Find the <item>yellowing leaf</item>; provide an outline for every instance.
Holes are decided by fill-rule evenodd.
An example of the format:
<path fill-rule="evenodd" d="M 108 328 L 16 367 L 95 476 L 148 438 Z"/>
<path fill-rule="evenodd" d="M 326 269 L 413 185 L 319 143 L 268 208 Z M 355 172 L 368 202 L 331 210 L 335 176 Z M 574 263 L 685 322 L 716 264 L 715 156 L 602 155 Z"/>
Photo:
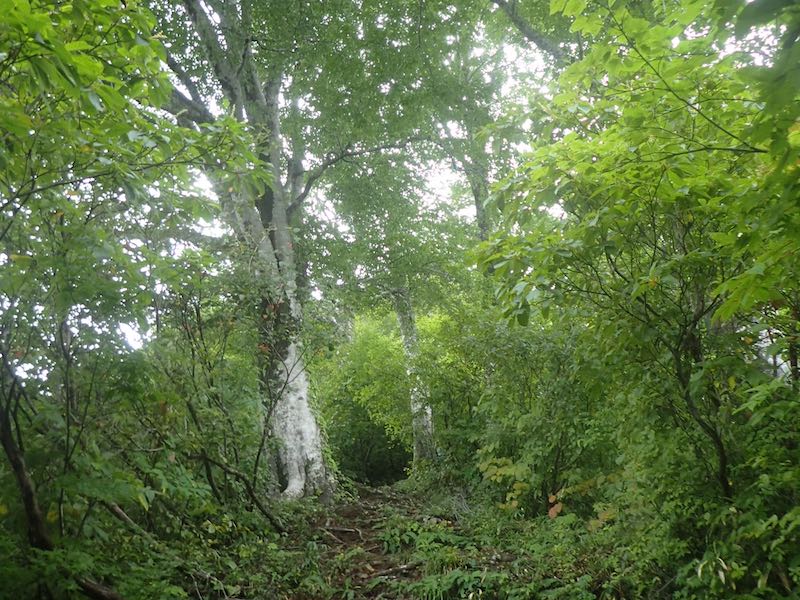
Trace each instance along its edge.
<path fill-rule="evenodd" d="M 612 509 L 606 509 L 598 513 L 598 518 L 601 522 L 605 522 L 612 519 L 617 515 L 616 510 Z"/>

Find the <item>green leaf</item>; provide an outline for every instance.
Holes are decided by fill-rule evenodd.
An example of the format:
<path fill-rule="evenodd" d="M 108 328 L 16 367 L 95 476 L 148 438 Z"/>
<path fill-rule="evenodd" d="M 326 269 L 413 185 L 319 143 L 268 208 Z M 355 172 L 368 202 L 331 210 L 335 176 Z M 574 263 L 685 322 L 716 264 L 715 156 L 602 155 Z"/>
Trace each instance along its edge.
<path fill-rule="evenodd" d="M 586 5 L 586 0 L 567 0 L 563 7 L 561 11 L 565 16 L 569 17 L 573 17 L 579 15 L 585 9 Z"/>
<path fill-rule="evenodd" d="M 104 112 L 105 108 L 100 98 L 95 92 L 90 90 L 87 94 L 87 97 L 92 106 L 99 112 Z"/>
<path fill-rule="evenodd" d="M 743 37 L 753 28 L 770 22 L 776 19 L 781 12 L 786 8 L 794 4 L 791 0 L 754 0 L 746 4 L 736 21 L 735 33 L 737 37 Z"/>

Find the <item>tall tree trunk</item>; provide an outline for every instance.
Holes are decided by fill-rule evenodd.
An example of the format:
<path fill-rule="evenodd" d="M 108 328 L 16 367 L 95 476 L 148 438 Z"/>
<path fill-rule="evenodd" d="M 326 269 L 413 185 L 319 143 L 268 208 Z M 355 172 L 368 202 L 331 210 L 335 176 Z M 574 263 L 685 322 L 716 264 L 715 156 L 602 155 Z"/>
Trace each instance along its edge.
<path fill-rule="evenodd" d="M 302 307 L 297 294 L 295 257 L 286 219 L 285 205 L 277 198 L 276 205 L 273 211 L 273 222 L 283 225 L 280 233 L 276 230 L 274 238 L 279 259 L 278 263 L 283 279 L 283 292 L 282 303 L 275 312 L 276 321 L 272 329 L 278 334 L 274 345 L 266 382 L 271 397 L 275 400 L 272 416 L 272 431 L 279 442 L 279 466 L 285 479 L 284 497 L 296 498 L 312 494 L 328 494 L 332 487 L 332 481 L 328 475 L 323 456 L 320 429 L 309 402 L 309 382 L 305 368 L 302 344 L 299 331 L 302 320 Z"/>
<path fill-rule="evenodd" d="M 473 196 L 475 206 L 479 240 L 484 241 L 488 239 L 490 231 L 490 227 L 486 210 L 486 202 L 488 198 L 488 170 L 485 163 L 473 161 L 473 164 L 467 168 L 466 174 Z"/>
<path fill-rule="evenodd" d="M 248 270 L 252 273 L 254 289 L 262 290 L 260 355 L 262 362 L 262 384 L 267 400 L 269 427 L 279 442 L 278 467 L 285 480 L 283 495 L 290 498 L 331 491 L 333 483 L 324 463 L 320 429 L 309 402 L 309 388 L 300 338 L 302 319 L 290 217 L 308 193 L 312 179 L 305 186 L 301 160 L 293 158 L 283 174 L 281 152 L 285 141 L 281 136 L 280 96 L 285 79 L 280 64 L 259 68 L 252 53 L 250 36 L 253 29 L 251 0 L 227 4 L 208 4 L 195 0 L 182 0 L 193 26 L 199 45 L 236 118 L 247 123 L 259 141 L 255 151 L 271 173 L 271 188 L 260 196 L 220 179 L 216 186 L 225 218 L 239 240 L 249 251 Z M 168 63 L 189 94 L 176 91 L 168 108 L 180 119 L 201 123 L 215 120 L 205 101 L 174 57 L 168 57 Z M 292 156 L 303 157 L 303 147 L 294 146 Z"/>
<path fill-rule="evenodd" d="M 327 494 L 334 486 L 324 462 L 320 429 L 309 402 L 309 384 L 304 362 L 300 331 L 303 317 L 302 305 L 298 296 L 296 260 L 287 216 L 288 200 L 284 189 L 276 186 L 255 203 L 250 197 L 231 194 L 223 196 L 224 215 L 240 241 L 250 249 L 251 267 L 255 287 L 262 290 L 261 309 L 261 354 L 265 355 L 262 367 L 262 384 L 270 409 L 269 427 L 279 443 L 278 468 L 285 484 L 283 495 L 289 499 L 314 494 Z"/>
<path fill-rule="evenodd" d="M 419 352 L 416 323 L 408 287 L 405 286 L 392 291 L 392 298 L 398 321 L 406 359 L 406 369 L 411 384 L 410 397 L 410 406 L 412 414 L 413 456 L 415 464 L 421 460 L 432 460 L 435 456 L 435 447 L 433 435 L 433 424 L 432 411 L 428 401 L 428 393 L 416 369 L 416 362 Z"/>

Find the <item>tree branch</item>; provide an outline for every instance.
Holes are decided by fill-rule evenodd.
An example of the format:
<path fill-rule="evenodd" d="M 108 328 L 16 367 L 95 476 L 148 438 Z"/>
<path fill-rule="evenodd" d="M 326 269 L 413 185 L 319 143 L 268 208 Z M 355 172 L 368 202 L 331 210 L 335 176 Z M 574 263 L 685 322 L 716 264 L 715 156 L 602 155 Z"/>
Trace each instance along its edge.
<path fill-rule="evenodd" d="M 192 100 L 196 103 L 201 104 L 203 103 L 202 98 L 196 85 L 187 72 L 182 67 L 172 54 L 167 53 L 167 64 L 180 82 L 188 91 Z"/>
<path fill-rule="evenodd" d="M 37 498 L 34 484 L 27 469 L 23 455 L 11 429 L 9 406 L 0 407 L 0 441 L 15 477 L 26 515 L 30 546 L 43 551 L 51 551 L 55 548 L 47 528 L 46 523 Z M 122 596 L 114 590 L 92 580 L 81 577 L 74 578 L 84 595 L 96 600 L 123 600 Z M 14 381 L 16 376 L 5 355 L 2 355 L 3 368 Z"/>
<path fill-rule="evenodd" d="M 79 578 L 77 581 L 79 587 L 84 595 L 95 600 L 124 600 L 120 594 L 114 590 L 89 579 Z"/>
<path fill-rule="evenodd" d="M 526 20 L 517 12 L 516 3 L 511 4 L 506 0 L 490 0 L 507 15 L 509 19 L 526 40 L 533 44 L 538 48 L 552 56 L 558 63 L 568 63 L 569 59 L 561 48 L 554 42 L 541 33 L 535 30 L 527 20 Z"/>
<path fill-rule="evenodd" d="M 164 108 L 179 120 L 188 120 L 195 124 L 210 123 L 216 119 L 204 105 L 186 97 L 183 93 L 173 87 L 171 98 Z"/>
<path fill-rule="evenodd" d="M 240 83 L 236 75 L 236 71 L 228 60 L 226 51 L 222 48 L 217 31 L 201 4 L 200 0 L 182 0 L 184 5 L 194 25 L 207 58 L 226 95 L 238 112 L 242 102 L 242 93 Z"/>
<path fill-rule="evenodd" d="M 400 149 L 404 148 L 414 141 L 421 141 L 424 139 L 415 136 L 411 136 L 399 141 L 363 148 L 354 149 L 350 143 L 339 151 L 331 155 L 325 159 L 316 167 L 308 172 L 304 187 L 296 197 L 292 199 L 288 211 L 290 214 L 300 207 L 302 203 L 307 197 L 315 184 L 324 174 L 327 170 L 338 163 L 350 158 L 355 158 L 372 154 L 391 149 Z"/>
<path fill-rule="evenodd" d="M 233 477 L 243 485 L 248 496 L 261 514 L 270 522 L 277 532 L 282 533 L 287 533 L 286 529 L 274 514 L 266 508 L 266 507 L 260 500 L 255 490 L 248 477 L 240 471 L 224 463 L 207 456 L 192 455 L 191 458 L 208 460 L 212 464 Z"/>
<path fill-rule="evenodd" d="M 617 19 L 613 12 L 609 9 L 609 13 L 615 24 L 626 41 L 627 44 L 664 85 L 669 93 L 691 110 L 715 128 L 740 143 L 743 147 L 737 151 L 741 152 L 747 150 L 754 152 L 765 152 L 767 151 L 752 145 L 709 117 L 703 110 L 677 93 L 665 78 L 655 66 L 639 49 L 635 41 L 627 33 L 623 27 L 622 23 Z"/>

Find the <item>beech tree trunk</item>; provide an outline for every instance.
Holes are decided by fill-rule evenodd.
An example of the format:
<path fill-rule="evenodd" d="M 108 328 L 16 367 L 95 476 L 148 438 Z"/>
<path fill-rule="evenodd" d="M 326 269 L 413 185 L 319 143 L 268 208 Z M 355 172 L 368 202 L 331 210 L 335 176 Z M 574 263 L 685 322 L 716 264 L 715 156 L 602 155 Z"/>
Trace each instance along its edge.
<path fill-rule="evenodd" d="M 340 139 L 326 152 L 318 152 L 315 167 L 306 169 L 302 163 L 308 158 L 303 136 L 319 137 L 294 126 L 291 137 L 281 134 L 282 115 L 298 116 L 300 110 L 298 97 L 306 92 L 291 89 L 295 82 L 290 76 L 296 56 L 278 53 L 256 54 L 254 41 L 268 39 L 270 23 L 254 0 L 219 1 L 181 0 L 181 11 L 165 11 L 178 32 L 186 29 L 186 16 L 192 25 L 178 48 L 185 47 L 182 57 L 169 55 L 165 59 L 180 87 L 174 90 L 167 109 L 182 123 L 191 127 L 216 121 L 211 106 L 219 111 L 219 101 L 206 95 L 209 85 L 224 96 L 227 113 L 245 124 L 256 141 L 254 151 L 270 174 L 271 186 L 263 195 L 238 184 L 236 176 L 227 181 L 221 174 L 216 187 L 226 220 L 248 252 L 248 269 L 252 272 L 254 289 L 263 290 L 260 353 L 265 360 L 261 380 L 267 396 L 271 430 L 280 443 L 279 469 L 286 481 L 284 495 L 291 497 L 328 490 L 332 484 L 322 459 L 320 431 L 308 400 L 308 385 L 299 333 L 303 317 L 298 288 L 298 275 L 292 237 L 298 223 L 292 221 L 316 183 L 329 168 L 343 160 L 406 145 L 411 138 L 366 148 L 355 140 Z M 202 56 L 204 82 L 183 65 L 197 70 L 197 53 Z M 207 170 L 212 182 L 217 172 L 213 163 Z M 298 31 L 297 44 L 305 43 L 304 33 Z"/>
<path fill-rule="evenodd" d="M 473 196 L 476 213 L 476 222 L 478 229 L 478 236 L 480 241 L 484 241 L 488 240 L 490 232 L 490 226 L 486 212 L 486 202 L 488 198 L 488 170 L 485 163 L 475 161 L 473 166 L 468 167 L 466 174 Z"/>
<path fill-rule="evenodd" d="M 402 287 L 392 291 L 392 298 L 398 321 L 406 359 L 406 369 L 411 383 L 410 402 L 412 417 L 413 449 L 413 459 L 416 464 L 421 460 L 431 460 L 435 458 L 435 450 L 432 411 L 428 401 L 429 394 L 420 378 L 415 366 L 419 352 L 417 328 L 409 291 L 407 287 Z"/>
<path fill-rule="evenodd" d="M 236 118 L 248 124 L 259 141 L 255 152 L 271 172 L 271 187 L 261 196 L 246 188 L 240 188 L 219 177 L 215 184 L 225 219 L 252 259 L 248 264 L 255 290 L 261 290 L 261 341 L 258 350 L 262 366 L 262 386 L 267 397 L 271 431 L 278 441 L 278 469 L 284 480 L 283 496 L 289 498 L 329 492 L 334 484 L 324 464 L 320 429 L 309 402 L 309 388 L 299 333 L 303 318 L 297 283 L 297 273 L 290 222 L 292 213 L 297 211 L 321 172 L 306 173 L 303 168 L 304 149 L 301 140 L 285 140 L 281 133 L 281 96 L 286 80 L 280 64 L 257 68 L 249 39 L 254 28 L 251 1 L 207 4 L 196 0 L 183 0 L 182 5 L 191 21 L 199 47 L 210 67 L 209 77 L 215 79 Z M 175 90 L 168 109 L 186 124 L 212 123 L 215 119 L 208 106 L 208 100 L 200 95 L 197 84 L 181 67 L 180 60 L 169 55 L 167 62 L 186 91 Z M 288 162 L 280 155 L 287 142 L 291 145 L 291 158 Z"/>
<path fill-rule="evenodd" d="M 285 486 L 282 495 L 289 500 L 312 494 L 328 495 L 334 486 L 325 466 L 319 425 L 309 403 L 309 383 L 303 357 L 303 349 L 298 330 L 302 317 L 302 308 L 296 296 L 296 286 L 286 286 L 285 302 L 288 310 L 278 310 L 276 322 L 264 334 L 277 333 L 276 342 L 271 348 L 271 358 L 265 372 L 264 386 L 274 403 L 271 416 L 272 433 L 279 440 L 278 467 L 285 481 Z M 287 248 L 291 262 L 286 263 L 287 271 L 294 272 L 293 253 Z"/>
<path fill-rule="evenodd" d="M 223 203 L 227 220 L 239 239 L 251 249 L 251 256 L 256 257 L 251 266 L 255 286 L 266 291 L 261 300 L 261 351 L 266 354 L 263 366 L 262 385 L 270 407 L 270 427 L 279 444 L 278 469 L 284 480 L 283 496 L 289 499 L 315 494 L 328 494 L 334 486 L 324 462 L 320 429 L 309 402 L 309 384 L 304 362 L 302 344 L 299 333 L 303 318 L 302 307 L 298 294 L 296 260 L 288 221 L 289 195 L 285 187 L 275 185 L 256 201 L 246 196 L 226 195 Z"/>

